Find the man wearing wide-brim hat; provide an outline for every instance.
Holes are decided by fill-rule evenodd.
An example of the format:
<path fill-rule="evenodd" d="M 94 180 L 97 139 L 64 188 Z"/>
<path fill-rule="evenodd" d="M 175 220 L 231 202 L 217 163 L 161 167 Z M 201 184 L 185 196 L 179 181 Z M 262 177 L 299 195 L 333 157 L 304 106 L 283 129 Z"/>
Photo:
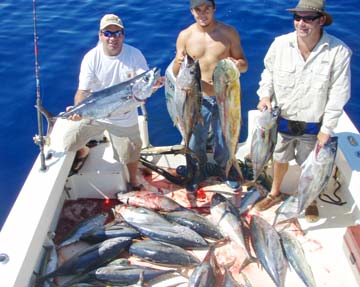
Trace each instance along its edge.
<path fill-rule="evenodd" d="M 261 211 L 267 209 L 283 200 L 281 193 L 281 185 L 288 168 L 289 161 L 295 159 L 299 166 L 303 163 L 318 142 L 320 146 L 324 146 L 328 141 L 343 111 L 344 106 L 350 98 L 350 61 L 352 52 L 343 42 L 325 31 L 324 27 L 332 24 L 333 18 L 325 9 L 325 0 L 300 0 L 295 8 L 287 9 L 293 16 L 294 32 L 277 37 L 271 45 L 264 59 L 265 68 L 261 76 L 258 92 L 259 98 L 258 110 L 262 110 L 266 107 L 271 110 L 272 105 L 278 105 L 281 110 L 281 117 L 279 122 L 277 142 L 273 156 L 274 160 L 274 176 L 272 188 L 268 196 L 255 205 L 256 209 Z M 305 213 L 306 219 L 310 222 L 318 221 L 319 215 L 315 200 L 313 203 L 306 207 Z M 294 186 L 294 193 L 298 188 Z"/>

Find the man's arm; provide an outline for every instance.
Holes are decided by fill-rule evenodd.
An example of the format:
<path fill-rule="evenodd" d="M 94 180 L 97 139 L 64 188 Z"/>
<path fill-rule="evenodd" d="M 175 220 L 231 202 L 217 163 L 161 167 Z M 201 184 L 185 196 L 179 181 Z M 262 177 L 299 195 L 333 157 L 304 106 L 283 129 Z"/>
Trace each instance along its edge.
<path fill-rule="evenodd" d="M 185 30 L 184 30 L 179 33 L 176 43 L 176 56 L 175 56 L 172 68 L 174 76 L 177 77 L 178 73 L 179 73 L 180 67 L 186 55 L 186 35 Z"/>
<path fill-rule="evenodd" d="M 230 56 L 236 65 L 238 69 L 241 73 L 245 73 L 248 69 L 248 63 L 246 59 L 242 48 L 241 43 L 240 37 L 237 31 L 233 28 L 232 27 L 230 34 L 231 43 L 230 52 Z"/>

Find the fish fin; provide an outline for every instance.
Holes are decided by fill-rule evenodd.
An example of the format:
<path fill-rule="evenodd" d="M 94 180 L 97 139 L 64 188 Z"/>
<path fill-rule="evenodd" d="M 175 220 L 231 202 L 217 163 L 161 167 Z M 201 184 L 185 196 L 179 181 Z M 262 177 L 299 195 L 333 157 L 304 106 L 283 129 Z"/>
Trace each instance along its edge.
<path fill-rule="evenodd" d="M 250 256 L 246 258 L 241 265 L 239 269 L 239 273 L 241 273 L 242 270 L 246 268 L 249 264 L 253 263 L 257 263 L 259 266 L 259 260 L 256 258 L 252 256 Z"/>

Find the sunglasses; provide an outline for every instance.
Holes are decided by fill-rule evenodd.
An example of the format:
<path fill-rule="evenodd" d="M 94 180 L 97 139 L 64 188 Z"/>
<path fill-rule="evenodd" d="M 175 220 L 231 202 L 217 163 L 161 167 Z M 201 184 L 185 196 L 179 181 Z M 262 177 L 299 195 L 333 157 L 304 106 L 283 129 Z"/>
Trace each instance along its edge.
<path fill-rule="evenodd" d="M 297 14 L 294 14 L 293 17 L 294 20 L 297 21 L 303 20 L 306 23 L 311 23 L 315 20 L 323 16 L 320 14 L 315 15 L 301 16 Z"/>
<path fill-rule="evenodd" d="M 107 37 L 111 37 L 113 36 L 117 38 L 121 36 L 123 32 L 122 30 L 119 30 L 114 32 L 110 31 L 101 31 L 104 36 Z"/>

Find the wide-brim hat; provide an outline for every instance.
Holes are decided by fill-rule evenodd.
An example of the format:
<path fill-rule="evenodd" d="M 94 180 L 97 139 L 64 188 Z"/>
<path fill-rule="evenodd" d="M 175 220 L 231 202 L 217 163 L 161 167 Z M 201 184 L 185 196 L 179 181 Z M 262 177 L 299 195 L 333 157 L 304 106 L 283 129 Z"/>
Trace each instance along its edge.
<path fill-rule="evenodd" d="M 300 0 L 296 7 L 294 8 L 288 9 L 286 10 L 293 13 L 300 12 L 316 12 L 321 14 L 326 17 L 326 22 L 325 20 L 324 26 L 327 26 L 333 23 L 333 18 L 330 14 L 325 11 L 325 0 Z"/>
<path fill-rule="evenodd" d="M 124 29 L 124 26 L 122 21 L 117 15 L 111 14 L 107 14 L 103 16 L 100 22 L 100 30 L 102 30 L 111 25 L 114 25 L 119 27 L 122 29 Z"/>

